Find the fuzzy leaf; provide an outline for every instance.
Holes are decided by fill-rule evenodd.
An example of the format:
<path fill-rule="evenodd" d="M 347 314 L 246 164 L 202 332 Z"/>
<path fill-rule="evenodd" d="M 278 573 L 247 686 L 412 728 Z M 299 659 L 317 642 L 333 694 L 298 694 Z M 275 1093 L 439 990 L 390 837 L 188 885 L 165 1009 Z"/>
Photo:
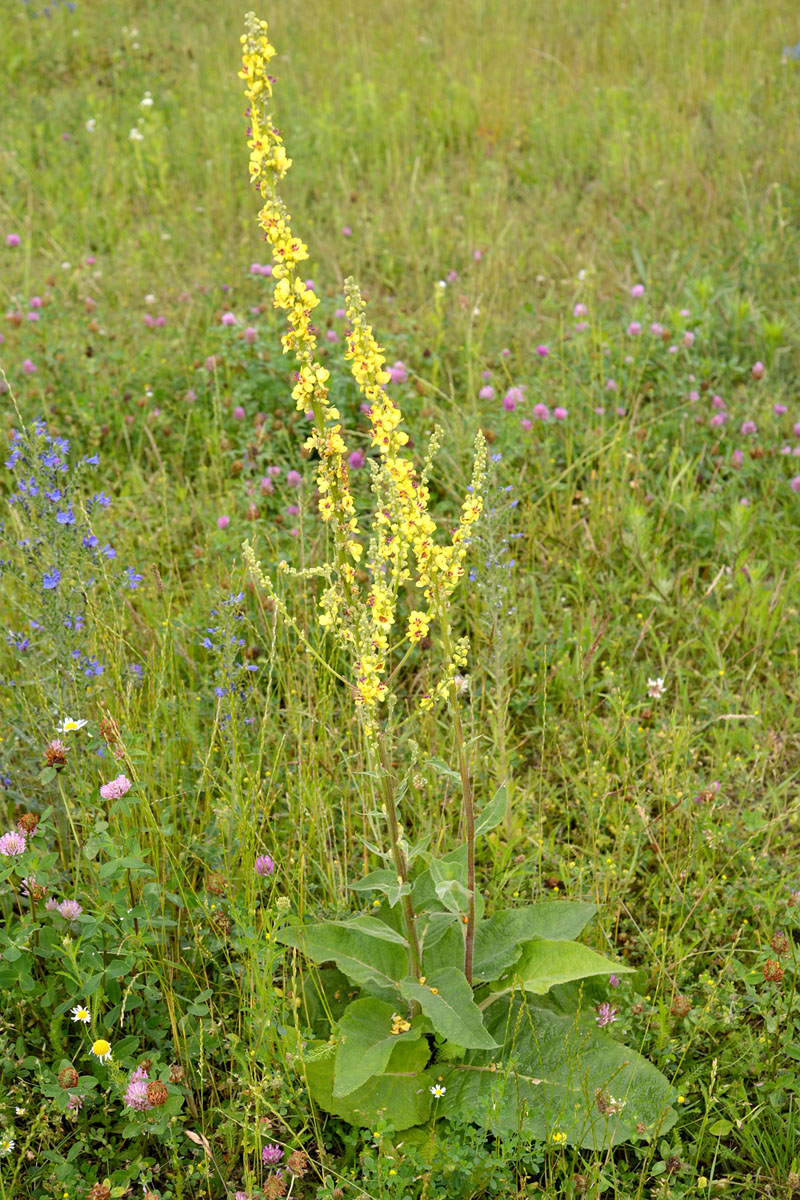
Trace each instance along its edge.
<path fill-rule="evenodd" d="M 425 1070 L 431 1053 L 426 1039 L 400 1043 L 393 1048 L 385 1071 L 369 1080 L 354 1092 L 342 1097 L 333 1097 L 333 1084 L 335 1056 L 326 1046 L 320 1046 L 305 1057 L 306 1077 L 311 1095 L 320 1108 L 359 1127 L 373 1128 L 379 1120 L 388 1116 L 395 1130 L 400 1131 L 425 1122 L 430 1114 L 432 1076 Z"/>
<path fill-rule="evenodd" d="M 422 1032 L 422 1021 L 416 1017 L 410 1030 L 394 1036 L 391 1032 L 394 1012 L 392 1006 L 380 1000 L 370 997 L 359 999 L 350 1004 L 339 1021 L 332 1094 L 336 1098 L 347 1096 L 367 1082 L 370 1078 L 383 1072 L 395 1047 L 400 1043 L 419 1039 Z"/>
<path fill-rule="evenodd" d="M 633 973 L 633 968 L 612 961 L 579 943 L 568 941 L 537 938 L 523 945 L 520 958 L 513 968 L 513 980 L 519 981 L 526 991 L 543 996 L 551 987 L 593 976 L 629 973 Z"/>
<path fill-rule="evenodd" d="M 521 1131 L 541 1141 L 550 1141 L 554 1134 L 565 1134 L 569 1144 L 598 1151 L 628 1140 L 644 1128 L 650 1139 L 668 1132 L 678 1117 L 670 1105 L 675 1095 L 667 1079 L 637 1052 L 622 1045 L 599 1029 L 589 1013 L 564 1016 L 537 1007 L 526 999 L 502 997 L 487 1011 L 487 1028 L 504 1046 L 501 1055 L 470 1050 L 464 1062 L 444 1069 L 447 1103 L 440 1115 L 457 1114 L 459 1120 L 475 1120 L 497 1134 Z"/>
<path fill-rule="evenodd" d="M 472 990 L 461 969 L 450 966 L 434 972 L 427 977 L 424 986 L 412 978 L 404 979 L 400 986 L 401 993 L 408 1001 L 417 1001 L 425 1015 L 429 1017 L 435 1031 L 450 1041 L 463 1047 L 491 1049 L 498 1045 L 485 1028 L 481 1011 L 474 1001 Z"/>
<path fill-rule="evenodd" d="M 373 995 L 396 1003 L 399 987 L 398 981 L 407 974 L 409 958 L 401 946 L 371 936 L 361 930 L 333 922 L 323 922 L 313 926 L 285 927 L 279 935 L 281 942 L 300 949 L 306 957 L 319 965 L 331 961 L 351 980 Z"/>
<path fill-rule="evenodd" d="M 520 957 L 519 946 L 535 937 L 570 940 L 576 938 L 595 913 L 596 905 L 562 900 L 540 902 L 495 914 L 487 920 L 479 922 L 476 929 L 473 978 L 475 982 L 495 980 Z"/>

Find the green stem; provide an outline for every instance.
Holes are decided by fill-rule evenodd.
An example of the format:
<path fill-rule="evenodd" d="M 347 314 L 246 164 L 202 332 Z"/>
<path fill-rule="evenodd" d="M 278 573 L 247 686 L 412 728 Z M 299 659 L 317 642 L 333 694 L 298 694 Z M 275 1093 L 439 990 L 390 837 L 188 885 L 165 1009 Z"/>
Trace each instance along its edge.
<path fill-rule="evenodd" d="M 392 850 L 397 875 L 402 884 L 408 884 L 409 878 L 407 861 L 400 845 L 399 828 L 392 777 L 383 743 L 378 740 L 376 748 L 381 786 L 389 827 Z M 411 895 L 407 893 L 402 896 L 401 900 L 408 941 L 410 974 L 416 979 L 421 977 L 421 954 L 417 932 L 416 917 Z"/>
<path fill-rule="evenodd" d="M 467 849 L 467 886 L 469 895 L 465 944 L 464 972 L 468 983 L 472 984 L 475 931 L 475 823 L 474 800 L 468 765 L 456 683 L 452 680 L 450 686 L 450 705 L 453 719 L 456 749 L 462 789 L 463 809 L 465 821 Z M 452 652 L 449 623 L 443 603 L 440 607 L 440 620 L 443 646 L 448 659 L 452 662 Z"/>

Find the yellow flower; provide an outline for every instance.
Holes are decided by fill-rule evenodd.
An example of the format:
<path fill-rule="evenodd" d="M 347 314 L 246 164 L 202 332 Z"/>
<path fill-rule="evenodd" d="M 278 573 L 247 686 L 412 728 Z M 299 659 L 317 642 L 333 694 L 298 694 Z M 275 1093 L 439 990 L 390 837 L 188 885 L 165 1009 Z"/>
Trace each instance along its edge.
<path fill-rule="evenodd" d="M 352 278 L 345 281 L 346 313 L 349 325 L 345 357 L 367 406 L 370 444 L 378 453 L 371 461 L 374 506 L 367 538 L 362 535 L 349 480 L 348 453 L 339 410 L 329 399 L 330 372 L 318 361 L 313 312 L 320 300 L 298 275 L 298 266 L 309 258 L 307 246 L 292 231 L 291 220 L 277 189 L 291 164 L 269 108 L 273 88 L 267 65 L 276 53 L 269 41 L 267 24 L 251 13 L 247 16 L 240 73 L 249 105 L 249 170 L 262 201 L 258 219 L 273 258 L 273 305 L 285 314 L 287 329 L 282 338 L 283 352 L 294 356 L 296 367 L 292 395 L 298 410 L 310 416 L 313 425 L 304 447 L 317 458 L 317 505 L 320 518 L 331 530 L 335 562 L 326 565 L 327 584 L 319 599 L 318 624 L 351 654 L 355 700 L 368 737 L 375 735 L 378 706 L 391 699 L 387 682 L 392 654 L 398 603 L 408 584 L 420 588 L 425 602 L 409 614 L 404 641 L 414 645 L 428 636 L 433 619 L 441 620 L 447 660 L 436 687 L 422 698 L 419 708 L 430 707 L 447 695 L 457 671 L 466 666 L 466 648 L 461 642 L 452 654 L 445 628 L 448 598 L 463 575 L 471 528 L 483 512 L 482 487 L 486 469 L 485 441 L 478 435 L 471 487 L 463 503 L 458 524 L 448 544 L 436 544 L 437 527 L 429 511 L 428 477 L 439 436 L 435 434 L 421 472 L 404 452 L 409 440 L 400 410 L 385 388 L 390 379 L 384 354 L 369 325 L 361 293 Z M 265 587 L 264 577 L 248 547 L 248 564 Z"/>

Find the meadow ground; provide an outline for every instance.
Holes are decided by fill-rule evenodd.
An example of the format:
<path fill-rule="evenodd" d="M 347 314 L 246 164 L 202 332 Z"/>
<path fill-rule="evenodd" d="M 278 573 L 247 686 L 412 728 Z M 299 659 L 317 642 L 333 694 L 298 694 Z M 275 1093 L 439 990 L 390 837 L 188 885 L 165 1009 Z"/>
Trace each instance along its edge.
<path fill-rule="evenodd" d="M 789 0 L 630 5 L 609 0 L 283 3 L 262 12 L 277 50 L 274 110 L 294 165 L 281 189 L 309 253 L 321 354 L 346 432 L 355 508 L 367 511 L 374 450 L 345 357 L 344 277 L 360 281 L 418 463 L 436 425 L 442 445 L 430 476 L 430 507 L 444 534 L 457 527 L 478 428 L 489 442 L 489 475 L 450 619 L 471 650 L 458 682 L 466 754 L 479 808 L 505 783 L 509 808 L 478 848 L 478 881 L 488 909 L 565 899 L 598 905 L 581 941 L 633 970 L 585 995 L 614 1015 L 604 1036 L 635 1048 L 670 1080 L 672 1120 L 590 1150 L 550 1127 L 483 1130 L 443 1094 L 408 1134 L 390 1103 L 366 1126 L 311 1103 L 303 1040 L 331 1032 L 301 986 L 301 959 L 286 945 L 285 924 L 365 911 L 372 901 L 352 886 L 378 865 L 379 783 L 343 674 L 348 656 L 319 627 L 320 583 L 275 568 L 319 568 L 332 554 L 282 335 L 248 167 L 239 41 L 244 12 L 230 3 L 5 3 L 0 55 L 6 101 L 0 109 L 0 264 L 4 442 L 2 547 L 0 934 L 0 1198 L 83 1200 L 144 1193 L 168 1200 L 290 1194 L 310 1198 L 800 1196 L 800 1002 L 797 998 L 800 530 L 800 332 L 796 315 L 800 136 L 800 21 Z M 443 854 L 465 837 L 452 710 L 424 710 L 396 729 L 394 770 L 407 837 Z M 394 681 L 401 706 L 431 692 L 451 659 L 434 632 L 412 645 Z M 257 589 L 240 556 L 248 537 L 278 595 Z"/>

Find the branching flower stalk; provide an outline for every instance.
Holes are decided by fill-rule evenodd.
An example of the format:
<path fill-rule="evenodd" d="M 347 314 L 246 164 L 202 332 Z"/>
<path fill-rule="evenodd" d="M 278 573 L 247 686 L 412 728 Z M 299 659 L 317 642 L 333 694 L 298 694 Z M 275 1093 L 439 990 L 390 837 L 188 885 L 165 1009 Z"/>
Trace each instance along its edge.
<path fill-rule="evenodd" d="M 258 219 L 273 257 L 273 304 L 285 312 L 288 329 L 282 338 L 284 353 L 293 353 L 296 364 L 292 397 L 311 425 L 305 448 L 317 456 L 318 515 L 332 531 L 333 560 L 314 572 L 291 572 L 324 576 L 317 621 L 351 662 L 353 693 L 374 774 L 378 777 L 395 870 L 401 885 L 409 884 L 409 865 L 401 836 L 385 713 L 397 701 L 390 689 L 397 672 L 392 660 L 405 660 L 438 620 L 445 662 L 436 684 L 419 702 L 417 711 L 427 711 L 448 698 L 453 705 L 468 838 L 470 904 L 465 941 L 465 968 L 470 978 L 474 932 L 474 812 L 454 679 L 467 663 L 467 639 L 452 642 L 449 616 L 452 593 L 462 577 L 471 528 L 481 515 L 487 451 L 481 434 L 476 438 L 472 480 L 454 532 L 444 544 L 434 540 L 438 528 L 429 511 L 428 479 L 439 435 L 435 434 L 421 472 L 404 452 L 409 436 L 401 427 L 402 413 L 384 388 L 390 379 L 384 356 L 366 319 L 364 303 L 354 279 L 344 282 L 348 325 L 346 356 L 357 386 L 367 403 L 370 428 L 373 507 L 367 528 L 361 528 L 352 494 L 340 414 L 329 398 L 329 373 L 317 358 L 317 333 L 311 318 L 319 299 L 298 274 L 298 266 L 308 258 L 308 248 L 291 230 L 291 219 L 279 195 L 279 186 L 291 164 L 269 108 L 274 80 L 267 69 L 276 52 L 269 41 L 267 23 L 251 13 L 246 16 L 241 73 L 248 102 L 250 176 L 263 202 Z M 411 973 L 418 978 L 422 962 L 411 894 L 402 897 Z M 419 606 L 408 613 L 402 633 L 399 629 L 398 598 L 413 586 L 420 596 Z M 275 594 L 249 543 L 243 544 L 245 562 L 260 586 Z"/>

